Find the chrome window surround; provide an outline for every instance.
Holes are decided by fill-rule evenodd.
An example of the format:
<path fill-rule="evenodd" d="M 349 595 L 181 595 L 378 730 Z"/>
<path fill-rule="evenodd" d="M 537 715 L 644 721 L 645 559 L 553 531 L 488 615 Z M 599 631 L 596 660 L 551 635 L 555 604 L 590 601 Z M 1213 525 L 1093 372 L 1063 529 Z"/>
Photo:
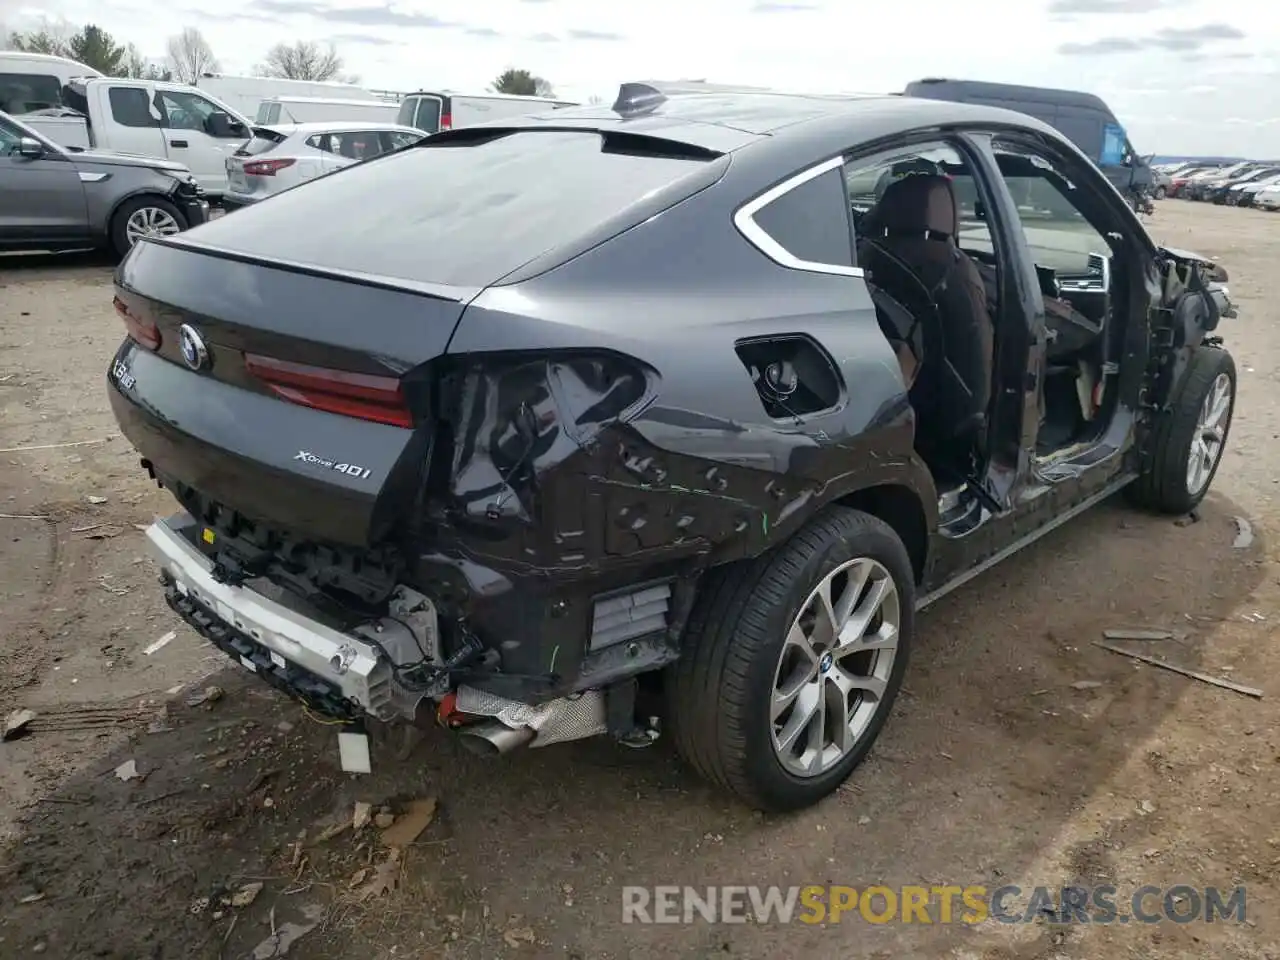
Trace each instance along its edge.
<path fill-rule="evenodd" d="M 807 169 L 776 185 L 740 207 L 733 216 L 734 224 L 745 239 L 776 263 L 787 268 L 810 272 L 861 278 L 865 276 L 862 268 L 802 260 L 791 253 L 755 222 L 755 215 L 770 204 L 800 186 L 828 172 L 844 166 L 844 156 L 836 156 Z"/>

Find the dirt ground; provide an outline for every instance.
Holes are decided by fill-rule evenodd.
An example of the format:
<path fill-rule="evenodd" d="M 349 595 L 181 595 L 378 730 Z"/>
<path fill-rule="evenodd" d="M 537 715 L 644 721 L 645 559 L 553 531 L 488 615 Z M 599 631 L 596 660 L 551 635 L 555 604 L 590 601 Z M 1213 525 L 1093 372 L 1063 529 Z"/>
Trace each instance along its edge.
<path fill-rule="evenodd" d="M 103 373 L 122 330 L 111 309 L 110 267 L 99 260 L 24 258 L 0 264 L 0 715 L 22 706 L 37 712 L 27 737 L 0 744 L 0 956 L 142 960 L 272 957 L 300 930 L 287 955 L 302 960 L 488 960 L 500 957 L 653 958 L 944 957 L 998 960 L 1280 956 L 1280 794 L 1274 789 L 1280 756 L 1280 653 L 1270 645 L 1280 614 L 1277 556 L 1280 411 L 1276 382 L 1280 345 L 1280 216 L 1167 200 L 1150 223 L 1160 240 L 1221 257 L 1241 316 L 1223 327 L 1240 369 L 1239 405 L 1225 462 L 1197 521 L 1176 521 L 1106 504 L 960 590 L 923 615 L 905 694 L 872 756 L 838 795 L 798 817 L 762 818 L 707 789 L 679 764 L 666 743 L 635 753 L 598 741 L 515 754 L 499 762 L 473 758 L 442 732 L 376 743 L 372 777 L 341 774 L 334 734 L 204 644 L 164 607 L 139 529 L 172 506 L 145 478 L 109 415 Z M 1247 888 L 1247 922 L 1144 925 L 871 924 L 857 918 L 826 925 L 623 924 L 622 884 L 852 884 L 1117 885 L 1121 901 L 1139 885 Z M 348 819 L 357 800 L 401 814 L 423 797 L 439 802 L 433 821 L 389 869 L 372 828 L 317 840 L 329 818 Z M 1266 692 L 1261 701 L 1141 664 L 1094 646 L 1106 627 L 1170 628 L 1174 640 L 1133 645 Z M 1237 548 L 1236 516 L 1252 524 L 1253 543 Z M 189 706 L 188 700 L 213 684 L 221 698 Z M 362 900 L 370 879 L 395 887 Z M 114 771 L 131 760 L 138 776 L 125 781 Z"/>

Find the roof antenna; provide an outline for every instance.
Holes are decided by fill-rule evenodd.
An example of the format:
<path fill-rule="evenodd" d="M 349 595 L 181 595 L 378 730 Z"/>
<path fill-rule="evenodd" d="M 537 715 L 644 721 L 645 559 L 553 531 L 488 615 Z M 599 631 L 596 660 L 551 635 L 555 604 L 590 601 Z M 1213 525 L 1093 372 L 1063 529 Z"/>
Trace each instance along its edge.
<path fill-rule="evenodd" d="M 637 82 L 622 83 L 612 108 L 614 112 L 625 115 L 650 111 L 666 101 L 667 97 L 656 87 L 649 83 Z"/>

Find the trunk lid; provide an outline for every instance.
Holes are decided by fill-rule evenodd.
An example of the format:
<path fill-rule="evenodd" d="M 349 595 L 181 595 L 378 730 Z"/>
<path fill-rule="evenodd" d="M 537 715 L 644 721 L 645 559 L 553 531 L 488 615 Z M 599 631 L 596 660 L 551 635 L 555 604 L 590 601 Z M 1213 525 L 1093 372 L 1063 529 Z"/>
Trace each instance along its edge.
<path fill-rule="evenodd" d="M 318 540 L 370 547 L 417 517 L 432 443 L 432 361 L 446 353 L 465 308 L 481 290 L 524 272 L 530 276 L 576 256 L 717 181 L 727 164 L 718 150 L 639 131 L 533 128 L 477 128 L 426 138 L 419 145 L 349 166 L 162 242 L 143 242 L 116 273 L 119 308 L 136 341 L 122 347 L 110 374 L 112 404 L 123 431 L 162 480 L 182 495 L 182 486 L 254 522 Z M 499 352 L 509 345 L 499 336 L 484 349 Z M 696 142 L 707 134 L 696 123 L 687 129 Z"/>
<path fill-rule="evenodd" d="M 121 346 L 109 373 L 111 403 L 122 430 L 159 479 L 180 495 L 186 486 L 243 517 L 325 541 L 366 547 L 383 538 L 396 516 L 411 507 L 425 473 L 430 442 L 427 362 L 443 354 L 473 290 L 438 289 L 431 292 L 395 290 L 356 278 L 334 278 L 170 244 L 144 243 L 119 267 L 115 306 L 131 330 L 158 331 L 159 346 L 152 350 L 131 339 Z"/>

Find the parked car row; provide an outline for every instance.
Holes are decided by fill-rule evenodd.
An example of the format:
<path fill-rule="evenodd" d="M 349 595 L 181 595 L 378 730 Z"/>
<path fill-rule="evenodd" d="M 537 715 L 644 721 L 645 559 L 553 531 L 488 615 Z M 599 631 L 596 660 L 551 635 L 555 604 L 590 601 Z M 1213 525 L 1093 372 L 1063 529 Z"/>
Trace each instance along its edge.
<path fill-rule="evenodd" d="M 1254 207 L 1271 210 L 1280 209 L 1280 161 L 1242 161 L 1227 165 L 1213 164 L 1192 161 L 1157 167 L 1156 198 L 1174 197 L 1231 206 Z"/>
<path fill-rule="evenodd" d="M 123 257 L 140 237 L 173 235 L 209 219 L 209 196 L 188 166 L 172 160 L 126 153 L 66 148 L 16 118 L 0 112 L 0 195 L 15 199 L 0 205 L 0 250 L 37 249 L 54 251 L 102 247 Z M 226 189 L 219 200 L 226 211 L 248 206 L 309 180 L 410 145 L 427 136 L 420 130 L 395 124 L 337 122 L 259 126 L 225 160 Z"/>
<path fill-rule="evenodd" d="M 0 51 L 0 109 L 62 148 L 116 151 L 177 161 L 190 169 L 208 198 L 217 204 L 228 189 L 228 161 L 253 135 L 259 125 L 350 122 L 380 129 L 412 127 L 421 135 L 497 119 L 571 105 L 571 101 L 490 93 L 470 95 L 417 91 L 391 101 L 349 84 L 335 85 L 338 95 L 316 96 L 326 86 L 287 80 L 302 87 L 296 94 L 284 94 L 274 78 L 202 77 L 201 85 L 106 76 L 78 61 L 52 55 Z"/>

